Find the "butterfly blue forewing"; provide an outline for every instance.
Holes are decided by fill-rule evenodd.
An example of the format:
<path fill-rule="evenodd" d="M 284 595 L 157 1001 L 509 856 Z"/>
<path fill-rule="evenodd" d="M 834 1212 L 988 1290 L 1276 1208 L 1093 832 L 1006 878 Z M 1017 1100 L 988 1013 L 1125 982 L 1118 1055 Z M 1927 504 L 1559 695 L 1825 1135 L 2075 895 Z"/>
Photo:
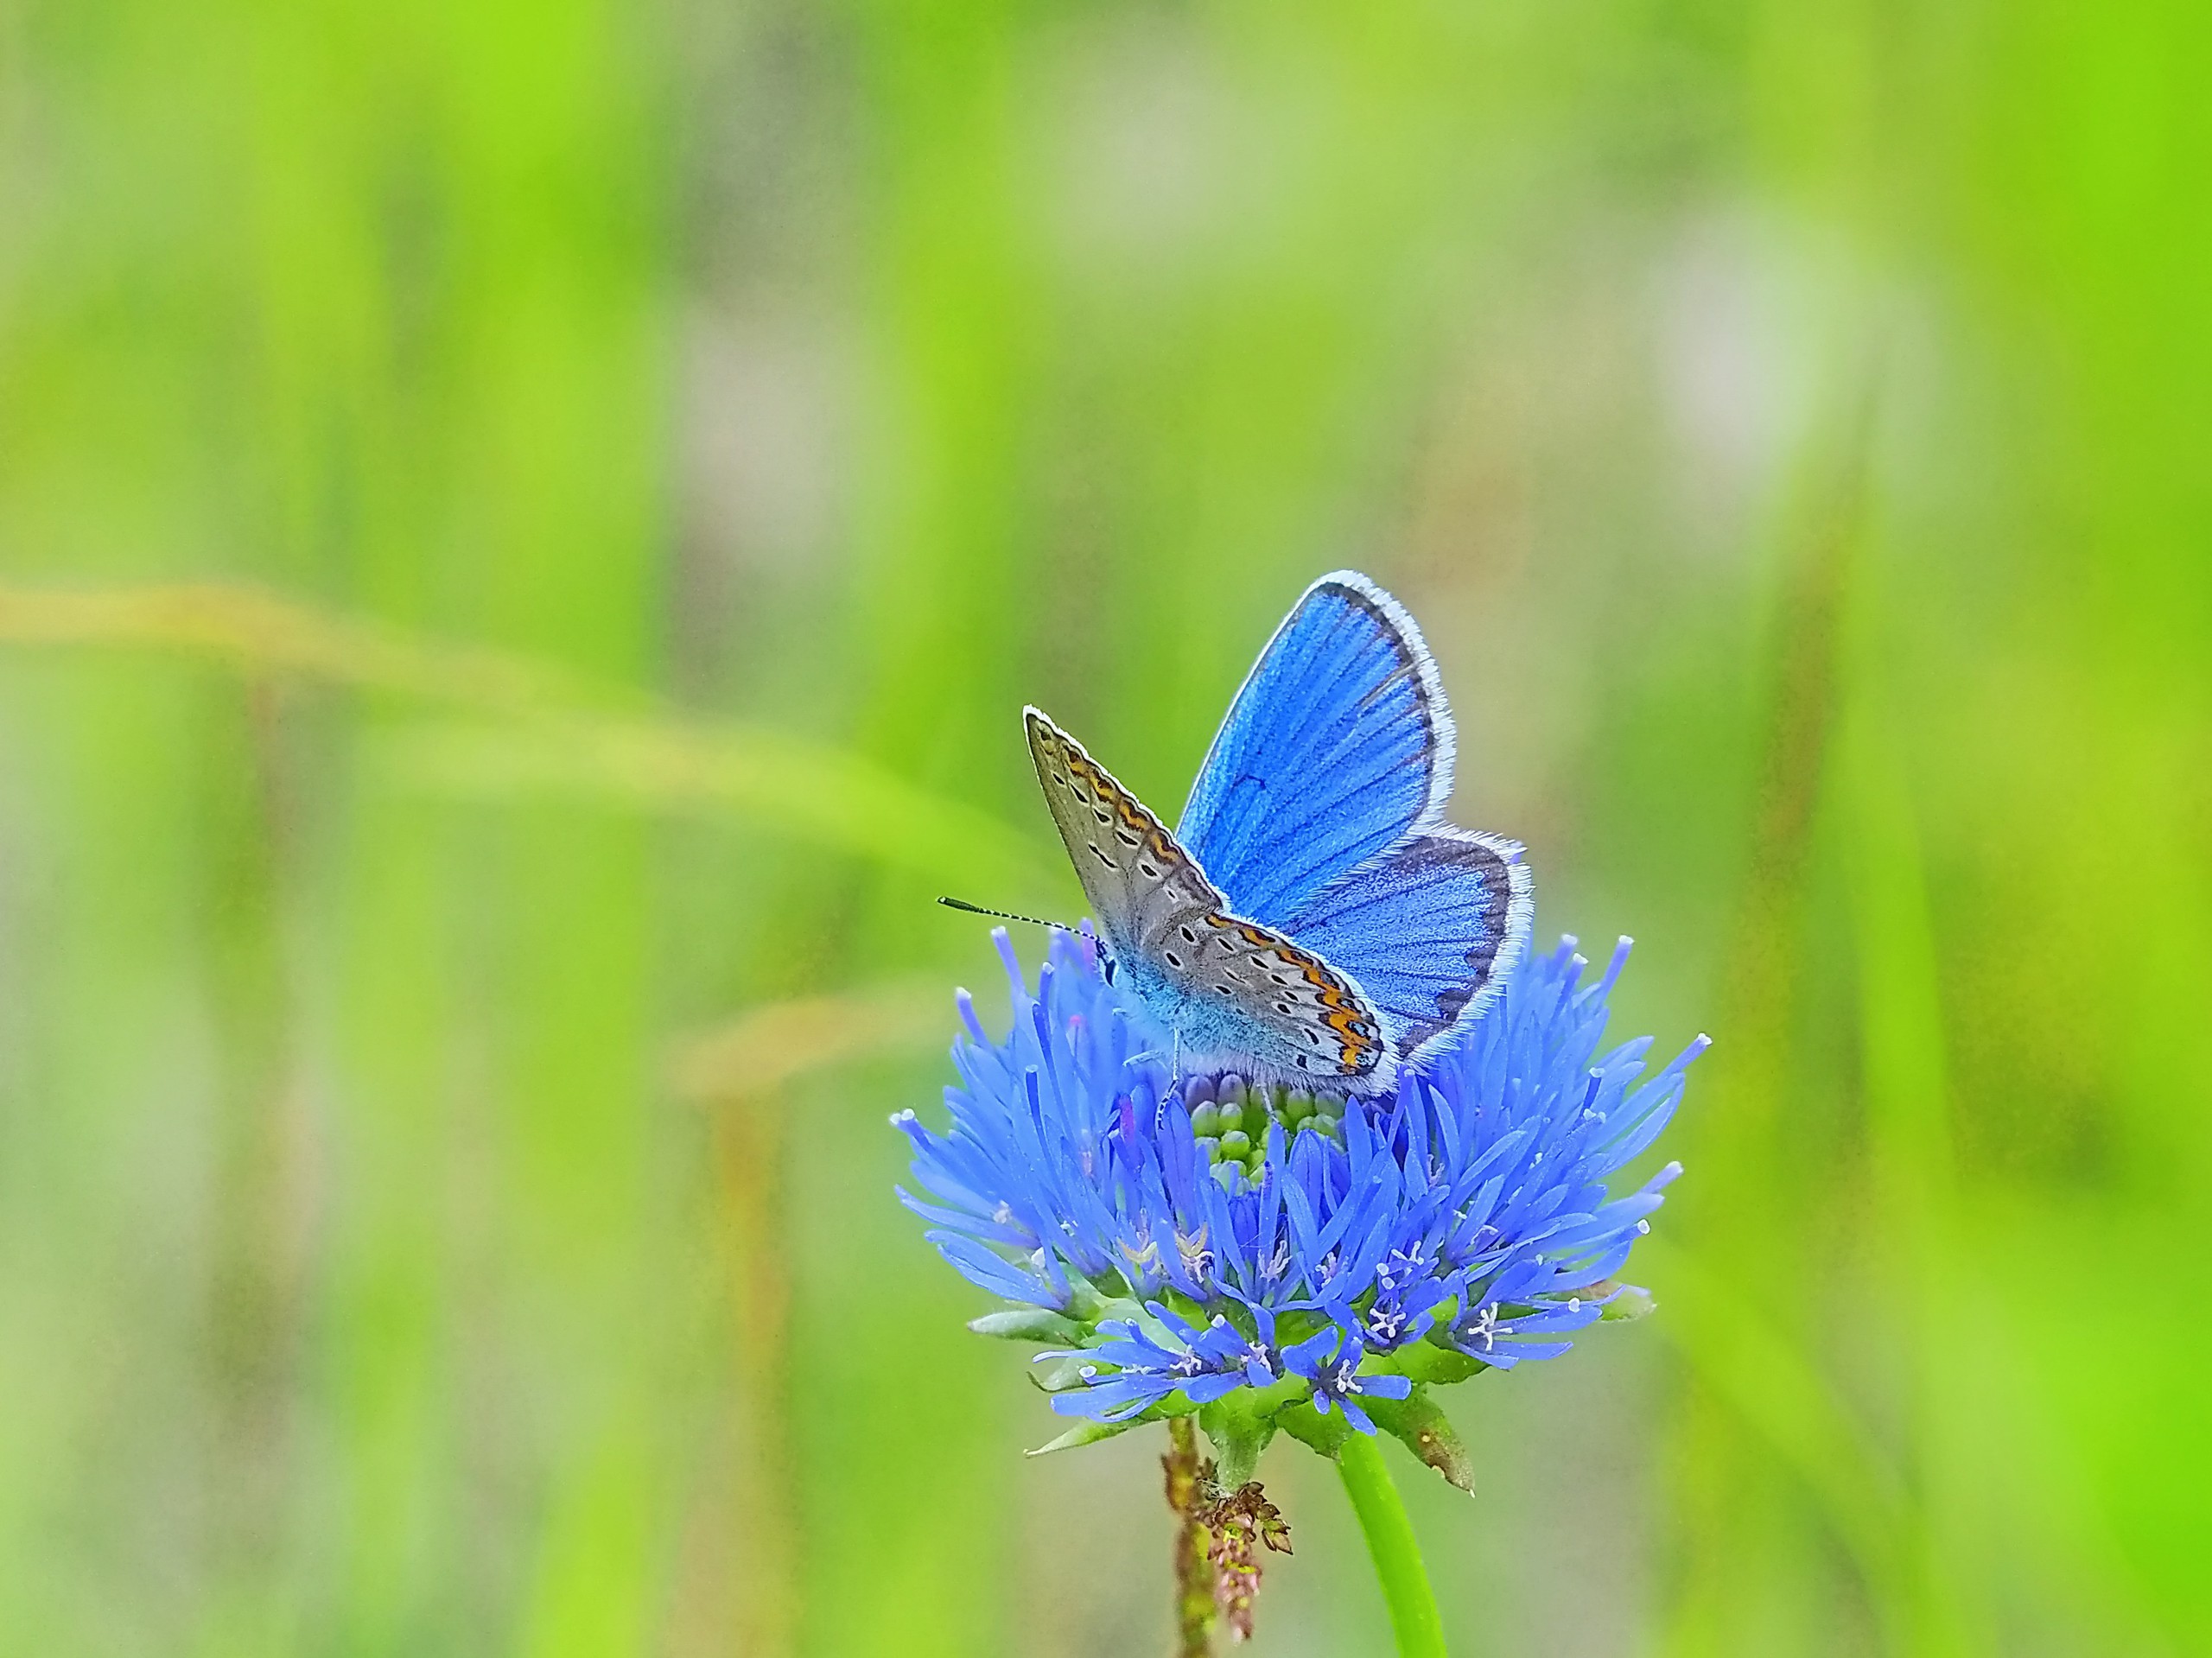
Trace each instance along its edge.
<path fill-rule="evenodd" d="M 1360 574 L 1342 570 L 1313 582 L 1279 627 L 1241 688 L 1202 767 L 1178 828 L 1178 835 L 1240 912 L 1279 925 L 1318 890 L 1396 842 L 1423 821 L 1439 820 L 1450 785 L 1456 738 L 1435 665 L 1410 618 L 1392 597 Z"/>

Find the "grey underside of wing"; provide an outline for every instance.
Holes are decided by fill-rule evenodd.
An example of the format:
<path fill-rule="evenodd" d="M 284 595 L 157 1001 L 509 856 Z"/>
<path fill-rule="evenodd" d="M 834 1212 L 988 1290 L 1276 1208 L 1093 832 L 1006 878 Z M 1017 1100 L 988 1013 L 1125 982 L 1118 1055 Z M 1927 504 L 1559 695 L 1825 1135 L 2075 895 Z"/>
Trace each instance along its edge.
<path fill-rule="evenodd" d="M 1073 740 L 1041 715 L 1030 715 L 1029 742 L 1046 802 L 1108 943 L 1120 957 L 1131 989 L 1189 1045 L 1255 1058 L 1319 1077 L 1342 1073 L 1342 1037 L 1326 1024 L 1323 994 L 1297 963 L 1315 959 L 1272 931 L 1224 916 L 1223 898 L 1162 825 Z M 1331 973 L 1336 992 L 1372 1017 L 1356 989 Z"/>
<path fill-rule="evenodd" d="M 1032 716 L 1030 744 L 1048 807 L 1103 931 L 1121 952 L 1151 951 L 1178 929 L 1219 909 L 1222 898 L 1152 814 L 1068 737 L 1039 716 Z"/>
<path fill-rule="evenodd" d="M 1327 1022 L 1328 1009 L 1319 990 L 1271 946 L 1253 944 L 1233 931 L 1226 935 L 1201 936 L 1195 948 L 1179 935 L 1174 942 L 1185 959 L 1175 986 L 1181 1013 L 1179 1027 L 1193 1051 L 1212 1053 L 1228 1064 L 1247 1055 L 1287 1072 L 1325 1078 L 1361 1072 L 1373 1066 L 1345 1064 L 1342 1038 Z"/>

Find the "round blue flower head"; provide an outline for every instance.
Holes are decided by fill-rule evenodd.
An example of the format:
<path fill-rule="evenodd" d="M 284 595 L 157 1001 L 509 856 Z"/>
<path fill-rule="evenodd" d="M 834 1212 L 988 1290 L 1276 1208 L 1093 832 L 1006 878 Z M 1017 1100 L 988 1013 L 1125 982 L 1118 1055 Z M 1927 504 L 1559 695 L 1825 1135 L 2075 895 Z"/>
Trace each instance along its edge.
<path fill-rule="evenodd" d="M 1465 1458 L 1427 1388 L 1567 1351 L 1571 1334 L 1602 1317 L 1630 1316 L 1650 1304 L 1616 1279 L 1680 1166 L 1670 1163 L 1637 1189 L 1615 1196 L 1606 1179 L 1648 1149 L 1675 1111 L 1703 1037 L 1647 1077 L 1648 1037 L 1600 1051 L 1610 994 L 1628 959 L 1626 939 L 1594 981 L 1573 938 L 1517 967 L 1497 1001 L 1455 1046 L 1402 1073 L 1394 1091 L 1366 1099 L 1249 1085 L 1236 1073 L 1177 1077 L 1173 1046 L 1118 998 L 1092 937 L 1055 931 L 1033 992 L 1003 930 L 995 934 L 1012 987 L 1012 1029 L 994 1041 L 963 990 L 947 1132 L 934 1133 L 906 1111 L 893 1120 L 912 1140 L 918 1194 L 900 1190 L 944 1256 L 974 1284 L 1017 1305 L 974 1321 L 979 1331 L 1048 1343 L 1038 1375 L 1057 1412 L 1083 1419 L 1047 1449 L 1102 1439 L 1138 1421 L 1197 1414 L 1233 1488 L 1278 1428 L 1325 1451 L 1351 1432 L 1390 1431 L 1456 1483 L 1470 1482 Z"/>

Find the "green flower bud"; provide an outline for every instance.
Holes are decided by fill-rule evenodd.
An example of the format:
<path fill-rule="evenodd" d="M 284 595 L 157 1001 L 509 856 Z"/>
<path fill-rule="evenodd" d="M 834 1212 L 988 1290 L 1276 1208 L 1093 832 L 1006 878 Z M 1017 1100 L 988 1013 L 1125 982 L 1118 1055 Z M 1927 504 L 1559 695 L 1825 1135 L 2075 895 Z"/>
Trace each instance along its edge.
<path fill-rule="evenodd" d="M 1612 1295 L 1600 1316 L 1604 1321 L 1631 1321 L 1643 1318 L 1655 1309 L 1656 1303 L 1649 1290 L 1640 1286 L 1616 1285 L 1612 1280 L 1605 1280 L 1584 1293 L 1593 1298 Z"/>
<path fill-rule="evenodd" d="M 1040 1342 L 1073 1343 L 1082 1337 L 1083 1327 L 1061 1314 L 1043 1308 L 1017 1307 L 988 1314 L 969 1321 L 968 1327 L 976 1333 L 1001 1338 Z"/>

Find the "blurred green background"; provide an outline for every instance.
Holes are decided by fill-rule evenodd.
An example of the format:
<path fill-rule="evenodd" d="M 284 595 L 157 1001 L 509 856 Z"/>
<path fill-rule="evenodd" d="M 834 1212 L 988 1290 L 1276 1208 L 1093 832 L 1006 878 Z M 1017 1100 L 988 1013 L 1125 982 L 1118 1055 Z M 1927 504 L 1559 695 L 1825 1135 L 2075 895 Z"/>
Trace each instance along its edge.
<path fill-rule="evenodd" d="M 6 0 L 0 15 L 0 1653 L 1151 1655 L 1166 1648 L 1168 1534 L 1151 1434 L 1027 1463 L 1056 1424 L 889 1191 L 904 1163 L 886 1114 L 935 1100 L 955 980 L 997 994 L 982 928 L 929 906 L 935 893 L 1072 910 L 1017 733 L 1036 700 L 1171 813 L 1247 661 L 1311 576 L 1352 562 L 1395 588 L 1429 631 L 1461 720 L 1459 817 L 1530 843 L 1543 933 L 1638 936 L 1618 1033 L 1715 1034 L 1671 1145 L 1690 1166 L 1639 1264 L 1661 1315 L 1449 1397 L 1482 1466 L 1471 1502 L 1397 1459 L 1464 1654 L 2177 1654 L 2212 1650 L 2212 1352 L 2197 1276 L 2212 1191 L 2212 34 L 2202 7 L 2026 0 L 1390 0 L 1224 3 Z M 1327 1467 L 1286 1445 L 1262 1469 L 1297 1536 L 1260 1603 L 1261 1655 L 1380 1653 L 1382 1608 Z"/>

